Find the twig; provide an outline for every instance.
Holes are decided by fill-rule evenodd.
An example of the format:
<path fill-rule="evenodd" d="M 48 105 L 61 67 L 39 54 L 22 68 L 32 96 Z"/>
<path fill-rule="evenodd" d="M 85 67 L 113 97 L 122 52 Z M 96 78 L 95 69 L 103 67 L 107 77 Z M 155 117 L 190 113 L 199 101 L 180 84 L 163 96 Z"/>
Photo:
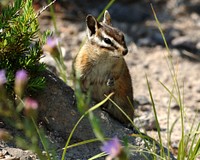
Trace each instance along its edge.
<path fill-rule="evenodd" d="M 42 6 L 44 7 L 37 13 L 35 18 L 38 18 L 41 14 L 43 12 L 49 7 L 57 1 L 55 0 L 54 0 L 46 6 Z"/>

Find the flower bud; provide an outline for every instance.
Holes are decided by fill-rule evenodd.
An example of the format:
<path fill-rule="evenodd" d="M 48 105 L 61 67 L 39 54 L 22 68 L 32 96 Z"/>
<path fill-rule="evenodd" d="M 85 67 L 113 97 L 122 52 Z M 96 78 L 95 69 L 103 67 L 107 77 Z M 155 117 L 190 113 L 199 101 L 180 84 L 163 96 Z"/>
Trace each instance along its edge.
<path fill-rule="evenodd" d="M 52 57 L 58 59 L 59 61 L 60 57 L 60 54 L 58 48 L 58 42 L 59 42 L 58 38 L 54 37 L 48 37 L 46 43 L 43 47 L 43 50 L 48 52 Z"/>
<path fill-rule="evenodd" d="M 1 69 L 3 70 L 0 70 L 0 99 L 3 99 L 5 95 L 6 89 L 5 91 L 4 84 L 7 82 L 5 70 Z"/>
<path fill-rule="evenodd" d="M 36 114 L 36 112 L 38 108 L 38 102 L 35 100 L 29 97 L 27 97 L 24 101 L 24 111 L 26 116 L 33 116 L 33 118 Z"/>
<path fill-rule="evenodd" d="M 5 70 L 1 69 L 3 70 L 0 70 L 0 88 L 2 86 L 7 82 Z"/>
<path fill-rule="evenodd" d="M 23 69 L 16 72 L 15 80 L 15 84 L 14 89 L 16 94 L 20 97 L 22 97 L 24 90 L 28 80 L 28 76 L 26 71 Z"/>

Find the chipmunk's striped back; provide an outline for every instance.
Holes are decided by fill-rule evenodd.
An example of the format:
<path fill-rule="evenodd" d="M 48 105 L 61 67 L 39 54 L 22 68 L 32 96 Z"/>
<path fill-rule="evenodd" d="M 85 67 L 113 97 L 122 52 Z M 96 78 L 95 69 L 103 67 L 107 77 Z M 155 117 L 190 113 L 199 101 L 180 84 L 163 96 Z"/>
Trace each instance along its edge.
<path fill-rule="evenodd" d="M 104 99 L 106 94 L 113 92 L 115 93 L 112 98 L 125 112 L 132 120 L 133 118 L 134 111 L 129 102 L 133 103 L 133 95 L 131 79 L 128 68 L 124 59 L 123 56 L 127 54 L 128 52 L 123 33 L 111 25 L 111 19 L 107 10 L 104 14 L 104 18 L 102 22 L 98 22 L 92 15 L 88 15 L 86 19 L 87 31 L 87 40 L 75 58 L 73 65 L 75 75 L 81 82 L 81 87 L 84 92 L 91 91 L 92 98 L 98 102 Z M 124 123 L 129 123 L 128 119 L 110 102 L 102 107 L 107 111 L 114 117 Z"/>

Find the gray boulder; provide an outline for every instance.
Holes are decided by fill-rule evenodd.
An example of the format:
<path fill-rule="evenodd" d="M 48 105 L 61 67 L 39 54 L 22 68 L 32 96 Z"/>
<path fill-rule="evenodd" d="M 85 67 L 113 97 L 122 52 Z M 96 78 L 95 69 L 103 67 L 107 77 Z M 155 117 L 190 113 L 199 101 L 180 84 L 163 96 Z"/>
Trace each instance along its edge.
<path fill-rule="evenodd" d="M 62 154 L 61 148 L 65 145 L 66 141 L 74 126 L 78 120 L 81 116 L 76 107 L 76 102 L 75 98 L 74 91 L 61 80 L 49 71 L 44 71 L 43 75 L 46 79 L 46 86 L 42 92 L 41 92 L 35 97 L 38 101 L 40 106 L 39 113 L 39 121 L 41 121 L 47 129 L 57 134 L 56 135 L 51 136 L 52 141 L 57 141 L 58 145 L 58 149 L 57 151 L 58 155 L 58 159 L 60 159 Z M 142 148 L 146 148 L 146 144 L 143 139 L 130 136 L 134 133 L 137 133 L 137 131 L 131 128 L 127 128 L 120 123 L 114 119 L 107 113 L 99 109 L 94 111 L 95 116 L 98 118 L 105 137 L 110 138 L 117 136 L 121 141 L 125 136 L 129 143 L 136 147 Z M 66 159 L 87 159 L 101 152 L 100 148 L 102 144 L 99 142 L 94 142 L 88 144 L 68 149 L 66 155 Z M 71 142 L 74 143 L 80 142 L 86 140 L 95 138 L 93 131 L 90 124 L 89 120 L 85 117 L 78 126 L 74 134 L 73 134 Z M 131 156 L 131 159 L 138 160 L 144 159 L 144 155 L 149 159 L 154 159 L 150 154 L 138 152 L 134 152 Z M 62 137 L 58 143 L 57 137 Z M 147 143 L 151 146 L 152 140 Z M 159 148 L 157 144 L 157 152 L 159 152 Z M 173 155 L 171 158 L 173 159 Z"/>
<path fill-rule="evenodd" d="M 43 76 L 45 77 L 46 81 L 46 85 L 44 89 L 34 97 L 38 101 L 39 105 L 39 112 L 38 121 L 42 122 L 45 126 L 45 127 L 51 131 L 56 131 L 60 134 L 59 135 L 65 138 L 67 138 L 74 126 L 81 116 L 76 107 L 76 101 L 75 97 L 74 92 L 71 88 L 72 87 L 67 86 L 64 82 L 49 71 L 44 71 L 42 75 Z M 82 125 L 78 127 L 79 131 L 74 134 L 74 139 L 81 140 L 86 139 L 89 137 L 93 136 L 93 132 L 84 132 L 91 129 L 90 125 L 87 119 L 85 119 Z"/>

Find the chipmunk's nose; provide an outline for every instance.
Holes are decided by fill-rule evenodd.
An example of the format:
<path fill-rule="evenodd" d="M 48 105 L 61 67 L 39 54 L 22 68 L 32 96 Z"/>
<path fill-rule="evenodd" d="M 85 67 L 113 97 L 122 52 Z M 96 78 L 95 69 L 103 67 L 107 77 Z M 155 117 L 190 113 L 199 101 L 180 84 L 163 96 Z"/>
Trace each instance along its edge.
<path fill-rule="evenodd" d="M 126 48 L 125 48 L 122 53 L 124 56 L 128 53 L 128 49 Z"/>

